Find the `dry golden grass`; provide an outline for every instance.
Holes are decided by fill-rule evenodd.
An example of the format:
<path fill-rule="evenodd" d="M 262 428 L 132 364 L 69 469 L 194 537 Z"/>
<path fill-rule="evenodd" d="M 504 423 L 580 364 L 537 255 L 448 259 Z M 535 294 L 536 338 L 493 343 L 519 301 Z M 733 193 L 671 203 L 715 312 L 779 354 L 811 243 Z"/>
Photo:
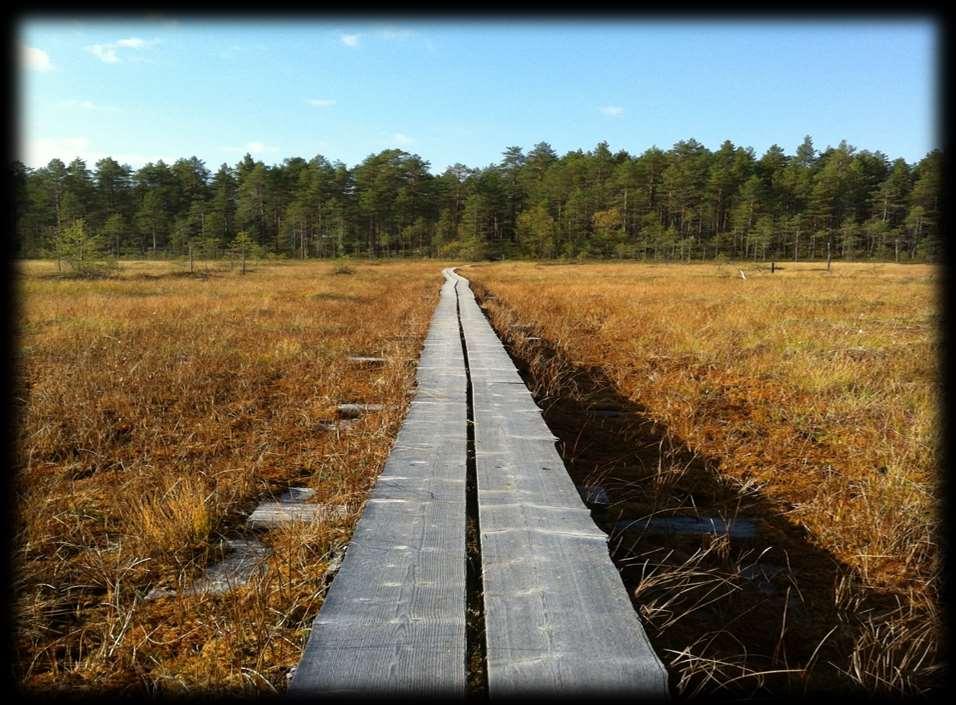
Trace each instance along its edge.
<path fill-rule="evenodd" d="M 545 397 L 576 386 L 574 369 L 600 368 L 617 393 L 646 409 L 648 416 L 745 493 L 757 493 L 773 506 L 775 515 L 805 530 L 809 542 L 847 569 L 831 592 L 836 613 L 859 623 L 853 641 L 831 666 L 870 692 L 918 692 L 938 674 L 939 477 L 938 472 L 938 269 L 932 265 L 834 264 L 831 273 L 817 263 L 786 263 L 772 275 L 768 268 L 730 264 L 656 265 L 632 263 L 565 265 L 503 263 L 462 269 L 482 294 L 495 327 L 529 358 L 531 369 Z M 735 665 L 716 661 L 688 666 L 688 651 L 670 660 L 672 668 L 683 673 L 725 668 L 732 675 Z M 894 600 L 895 609 L 867 613 L 859 605 L 872 594 Z M 539 358 L 523 341 L 529 334 L 543 337 L 556 354 Z M 530 330 L 510 329 L 514 323 L 530 324 Z"/>
<path fill-rule="evenodd" d="M 18 280 L 18 437 L 16 577 L 17 678 L 29 690 L 59 688 L 160 693 L 193 691 L 270 692 L 283 688 L 326 590 L 326 569 L 343 548 L 405 412 L 419 350 L 437 298 L 441 265 L 433 262 L 379 263 L 358 261 L 345 267 L 331 263 L 253 263 L 246 276 L 200 264 L 197 276 L 186 276 L 180 264 L 126 262 L 117 277 L 92 281 L 57 278 L 53 262 L 23 262 Z M 229 594 L 187 594 L 145 601 L 151 587 L 185 588 L 222 554 L 221 539 L 245 535 L 244 518 L 259 500 L 294 484 L 314 488 L 317 501 L 350 506 L 348 515 L 264 532 L 262 540 L 274 550 L 263 574 Z M 385 411 L 367 415 L 347 432 L 323 429 L 340 402 L 384 403 Z M 387 364 L 367 370 L 347 363 L 348 354 L 385 356 Z"/>

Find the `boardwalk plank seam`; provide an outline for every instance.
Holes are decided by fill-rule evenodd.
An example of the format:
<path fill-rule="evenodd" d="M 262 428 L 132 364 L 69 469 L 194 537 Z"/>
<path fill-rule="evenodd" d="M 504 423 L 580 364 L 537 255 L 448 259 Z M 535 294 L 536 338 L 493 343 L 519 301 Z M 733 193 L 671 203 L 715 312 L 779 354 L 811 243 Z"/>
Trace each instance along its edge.
<path fill-rule="evenodd" d="M 627 693 L 660 700 L 667 699 L 667 673 L 649 642 L 608 552 L 607 537 L 596 525 L 555 448 L 555 440 L 523 380 L 475 300 L 467 279 L 449 269 L 442 272 L 445 279 L 416 371 L 417 391 L 384 467 L 371 492 L 338 573 L 329 590 L 289 686 L 289 695 L 409 693 L 464 697 L 466 693 L 466 422 L 473 415 L 475 481 L 470 497 L 477 503 L 488 693 L 491 697 L 518 694 Z"/>
<path fill-rule="evenodd" d="M 608 551 L 606 535 L 598 529 L 554 446 L 555 438 L 540 414 L 516 414 L 511 411 L 536 406 L 526 385 L 501 380 L 506 363 L 520 382 L 520 376 L 476 301 L 467 280 L 456 273 L 460 315 L 470 355 L 484 356 L 482 363 L 470 365 L 474 402 L 478 494 L 485 602 L 489 695 L 543 694 L 560 695 L 589 692 L 628 693 L 662 700 L 667 698 L 667 673 L 651 646 Z"/>
<path fill-rule="evenodd" d="M 465 650 L 465 528 L 466 388 L 453 277 L 446 276 L 421 354 L 421 365 L 416 372 L 416 401 L 428 398 L 434 404 L 412 404 L 358 522 L 342 564 L 325 598 L 289 687 L 290 696 L 325 694 L 427 694 L 464 697 L 466 685 Z"/>

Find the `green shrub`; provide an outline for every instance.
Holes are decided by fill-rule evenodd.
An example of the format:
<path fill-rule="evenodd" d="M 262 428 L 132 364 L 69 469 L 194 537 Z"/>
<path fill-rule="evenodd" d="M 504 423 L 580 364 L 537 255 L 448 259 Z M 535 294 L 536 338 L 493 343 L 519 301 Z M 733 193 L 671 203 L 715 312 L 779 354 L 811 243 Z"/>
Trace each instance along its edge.
<path fill-rule="evenodd" d="M 70 225 L 62 229 L 54 241 L 52 254 L 58 261 L 66 264 L 76 277 L 106 277 L 118 268 L 117 260 L 108 254 L 108 244 L 104 238 L 89 232 L 83 219 L 77 219 Z"/>
<path fill-rule="evenodd" d="M 335 262 L 332 273 L 336 275 L 349 275 L 354 274 L 354 269 L 350 264 L 350 259 L 346 256 L 335 259 Z"/>

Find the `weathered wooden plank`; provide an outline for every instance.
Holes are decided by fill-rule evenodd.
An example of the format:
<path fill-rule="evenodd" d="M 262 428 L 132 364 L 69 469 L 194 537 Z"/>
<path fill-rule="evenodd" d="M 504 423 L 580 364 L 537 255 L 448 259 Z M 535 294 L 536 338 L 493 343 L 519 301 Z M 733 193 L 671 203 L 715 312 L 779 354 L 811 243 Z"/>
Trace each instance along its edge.
<path fill-rule="evenodd" d="M 634 531 L 659 534 L 703 534 L 728 535 L 732 538 L 745 539 L 755 538 L 757 534 L 757 527 L 753 520 L 741 519 L 730 521 L 715 517 L 704 517 L 672 516 L 670 517 L 646 517 L 629 520 L 620 520 L 614 523 L 615 529 L 619 531 Z"/>
<path fill-rule="evenodd" d="M 230 552 L 225 558 L 209 565 L 203 575 L 199 577 L 188 587 L 182 591 L 182 595 L 209 594 L 221 594 L 242 586 L 249 582 L 256 574 L 265 570 L 266 566 L 265 562 L 271 553 L 271 549 L 256 540 L 237 539 L 224 541 Z M 176 595 L 176 590 L 158 587 L 146 594 L 144 599 L 148 601 Z"/>
<path fill-rule="evenodd" d="M 331 505 L 306 502 L 316 493 L 312 489 L 303 487 L 289 487 L 277 498 L 273 501 L 261 502 L 247 518 L 247 524 L 253 528 L 271 528 L 293 522 L 307 522 L 344 515 L 348 512 L 348 507 L 344 505 Z"/>
<path fill-rule="evenodd" d="M 300 503 L 306 501 L 315 495 L 315 490 L 305 487 L 300 487 L 292 486 L 286 488 L 276 500 L 282 503 Z"/>
<path fill-rule="evenodd" d="M 380 411 L 384 409 L 384 405 L 380 404 L 350 403 L 342 403 L 337 406 L 337 411 L 340 417 L 347 418 L 356 418 L 364 413 Z"/>
<path fill-rule="evenodd" d="M 382 357 L 353 355 L 348 357 L 347 360 L 351 364 L 360 366 L 371 367 L 381 366 L 385 364 L 386 359 Z"/>
<path fill-rule="evenodd" d="M 271 528 L 294 522 L 309 522 L 332 518 L 345 515 L 349 508 L 345 505 L 332 505 L 313 503 L 264 502 L 259 504 L 247 519 L 247 524 L 252 528 Z"/>
<path fill-rule="evenodd" d="M 265 560 L 271 553 L 271 549 L 256 540 L 235 539 L 225 541 L 231 553 L 220 561 L 208 567 L 204 575 L 193 584 L 190 593 L 222 593 L 245 584 L 258 572 L 265 568 Z"/>
<path fill-rule="evenodd" d="M 475 442 L 489 694 L 493 696 L 537 693 L 568 694 L 629 692 L 640 696 L 667 699 L 667 673 L 650 645 L 618 573 L 609 557 L 606 535 L 597 528 L 555 449 L 554 437 L 494 331 L 478 307 L 466 279 L 459 277 L 456 289 L 469 362 L 473 395 Z"/>
<path fill-rule="evenodd" d="M 418 384 L 415 397 L 357 525 L 341 567 L 330 588 L 288 689 L 295 696 L 322 694 L 426 694 L 464 696 L 466 684 L 465 588 L 466 374 L 460 340 L 453 278 L 448 274 L 426 338 L 416 376 Z"/>

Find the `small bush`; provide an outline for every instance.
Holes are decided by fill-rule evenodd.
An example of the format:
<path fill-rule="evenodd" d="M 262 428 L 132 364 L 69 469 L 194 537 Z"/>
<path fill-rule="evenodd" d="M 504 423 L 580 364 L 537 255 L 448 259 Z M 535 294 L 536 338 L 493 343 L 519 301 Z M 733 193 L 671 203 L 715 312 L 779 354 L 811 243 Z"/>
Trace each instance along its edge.
<path fill-rule="evenodd" d="M 350 266 L 348 257 L 343 257 L 336 260 L 332 273 L 336 275 L 351 275 L 355 273 L 354 267 Z"/>
<path fill-rule="evenodd" d="M 83 219 L 78 219 L 71 225 L 63 229 L 55 239 L 52 255 L 60 262 L 64 262 L 72 272 L 73 276 L 91 278 L 107 276 L 119 268 L 116 259 L 107 254 L 107 245 L 103 238 L 88 232 Z"/>

